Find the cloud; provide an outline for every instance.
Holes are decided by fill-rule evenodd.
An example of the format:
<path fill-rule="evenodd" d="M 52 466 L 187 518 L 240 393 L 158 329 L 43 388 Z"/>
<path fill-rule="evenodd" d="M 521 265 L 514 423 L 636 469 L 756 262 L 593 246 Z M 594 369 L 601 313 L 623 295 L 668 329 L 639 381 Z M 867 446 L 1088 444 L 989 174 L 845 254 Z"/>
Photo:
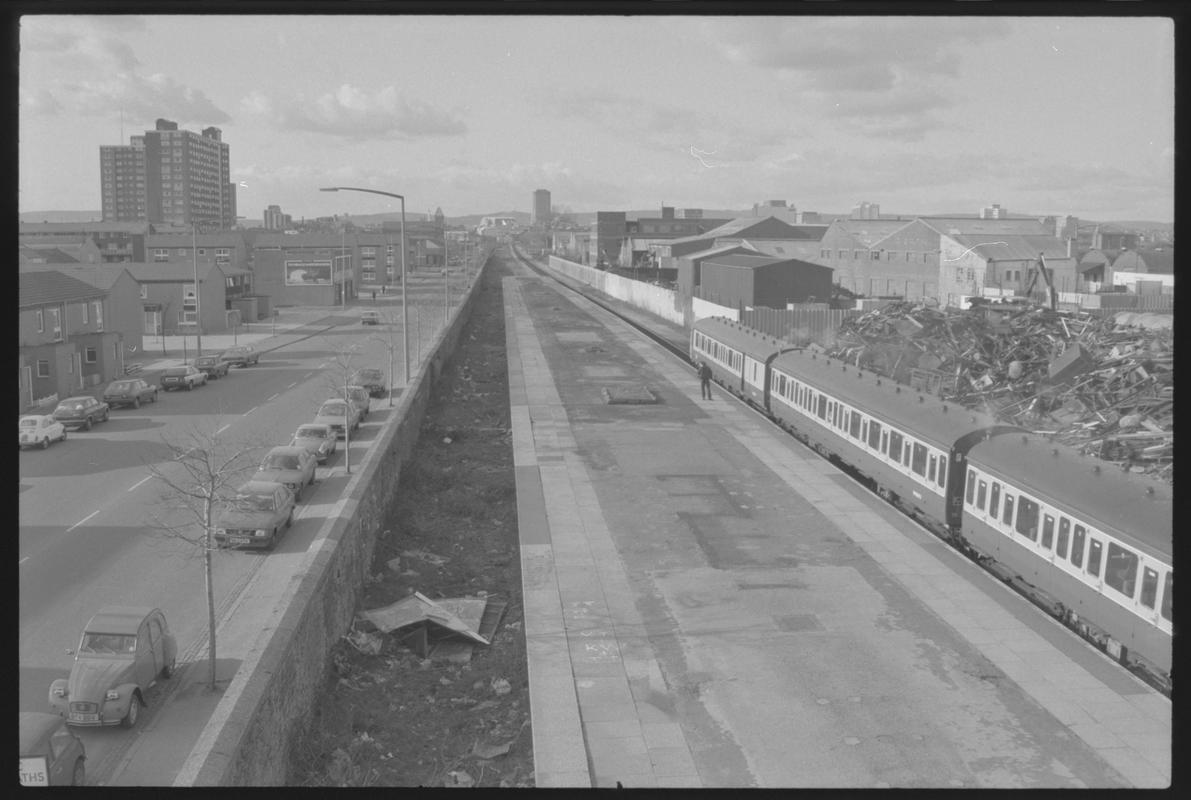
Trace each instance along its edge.
<path fill-rule="evenodd" d="M 706 110 L 659 103 L 621 94 L 584 92 L 549 99 L 549 112 L 559 116 L 570 117 L 637 145 L 691 159 L 691 148 L 706 154 L 714 154 L 713 159 L 718 165 L 748 163 L 756 160 L 773 147 L 785 144 L 797 132 L 790 130 L 765 128 L 754 117 L 743 121 L 729 120 Z"/>
<path fill-rule="evenodd" d="M 333 92 L 325 93 L 311 100 L 300 95 L 276 100 L 260 92 L 254 92 L 242 98 L 241 109 L 252 115 L 270 118 L 278 128 L 300 130 L 360 140 L 391 138 L 406 140 L 439 136 L 457 136 L 468 132 L 465 122 L 453 112 L 440 109 L 423 101 L 402 96 L 394 87 L 386 87 L 371 94 L 345 83 Z"/>
<path fill-rule="evenodd" d="M 62 107 L 52 93 L 43 88 L 37 88 L 30 91 L 22 89 L 19 94 L 19 106 L 21 114 L 33 116 L 49 116 L 54 115 L 62 111 Z"/>
<path fill-rule="evenodd" d="M 133 73 L 121 73 L 94 81 L 61 83 L 53 89 L 59 103 L 85 115 L 110 116 L 114 110 L 123 110 L 126 119 L 132 121 L 139 118 L 148 124 L 152 120 L 162 117 L 184 124 L 219 124 L 229 121 L 231 117 L 215 105 L 202 91 L 182 84 L 166 74 L 141 75 Z"/>

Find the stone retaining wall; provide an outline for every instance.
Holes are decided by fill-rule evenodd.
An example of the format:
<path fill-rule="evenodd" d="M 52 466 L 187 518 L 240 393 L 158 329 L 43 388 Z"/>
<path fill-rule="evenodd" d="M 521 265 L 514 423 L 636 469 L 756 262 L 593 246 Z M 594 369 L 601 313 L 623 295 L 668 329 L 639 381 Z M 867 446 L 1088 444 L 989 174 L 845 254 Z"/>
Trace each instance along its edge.
<path fill-rule="evenodd" d="M 285 786 L 292 742 L 309 723 L 317 694 L 323 690 L 328 674 L 330 648 L 350 629 L 372 560 L 378 527 L 392 505 L 402 466 L 411 458 L 436 378 L 455 350 L 462 328 L 471 314 L 486 260 L 461 305 L 454 310 L 451 322 L 434 345 L 426 363 L 404 391 L 388 423 L 314 541 L 306 561 L 277 604 L 255 648 L 242 663 L 175 781 L 173 786 Z"/>

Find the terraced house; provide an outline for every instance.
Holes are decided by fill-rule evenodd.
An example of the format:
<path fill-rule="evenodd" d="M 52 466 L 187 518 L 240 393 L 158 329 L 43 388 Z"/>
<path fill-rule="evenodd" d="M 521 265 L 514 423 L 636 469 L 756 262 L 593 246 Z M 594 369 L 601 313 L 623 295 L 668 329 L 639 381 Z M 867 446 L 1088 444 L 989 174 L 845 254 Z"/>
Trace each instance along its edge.
<path fill-rule="evenodd" d="M 82 389 L 112 380 L 123 372 L 123 335 L 104 326 L 108 317 L 108 294 L 105 290 L 56 271 L 19 272 L 19 301 L 18 316 L 19 338 L 19 393 L 18 414 L 42 405 L 51 404 Z"/>

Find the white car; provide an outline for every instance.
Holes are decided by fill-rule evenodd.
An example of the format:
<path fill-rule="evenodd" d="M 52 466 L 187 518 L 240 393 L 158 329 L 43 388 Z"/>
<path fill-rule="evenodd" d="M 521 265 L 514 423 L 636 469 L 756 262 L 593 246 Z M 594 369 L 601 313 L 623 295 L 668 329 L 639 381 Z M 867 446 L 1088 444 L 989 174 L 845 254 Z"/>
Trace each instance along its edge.
<path fill-rule="evenodd" d="M 62 423 L 47 415 L 26 415 L 19 418 L 19 449 L 38 446 L 45 450 L 52 441 L 64 441 L 67 437 L 67 432 L 65 427 Z"/>

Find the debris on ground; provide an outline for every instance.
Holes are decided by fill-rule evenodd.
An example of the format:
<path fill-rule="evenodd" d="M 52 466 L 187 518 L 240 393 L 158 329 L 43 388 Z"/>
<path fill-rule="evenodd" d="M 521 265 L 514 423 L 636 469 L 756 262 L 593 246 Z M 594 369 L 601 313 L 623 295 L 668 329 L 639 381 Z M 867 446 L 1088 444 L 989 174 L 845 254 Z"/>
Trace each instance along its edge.
<path fill-rule="evenodd" d="M 1167 481 L 1173 481 L 1173 332 L 1148 316 L 1124 312 L 1103 317 L 1084 312 L 1055 311 L 1028 303 L 998 304 L 976 303 L 968 310 L 943 309 L 922 303 L 901 300 L 844 321 L 826 355 L 892 378 L 913 388 L 988 414 L 1135 471 L 1147 473 Z M 1145 326 L 1135 324 L 1144 316 Z"/>

